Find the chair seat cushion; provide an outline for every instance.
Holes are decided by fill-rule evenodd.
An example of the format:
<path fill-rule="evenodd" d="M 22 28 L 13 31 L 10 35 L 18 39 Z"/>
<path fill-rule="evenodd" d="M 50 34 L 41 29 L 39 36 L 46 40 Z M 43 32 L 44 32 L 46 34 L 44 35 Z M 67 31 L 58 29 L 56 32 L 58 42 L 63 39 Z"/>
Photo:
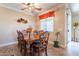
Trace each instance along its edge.
<path fill-rule="evenodd" d="M 32 43 L 36 45 L 40 44 L 40 41 L 39 40 L 36 40 Z"/>

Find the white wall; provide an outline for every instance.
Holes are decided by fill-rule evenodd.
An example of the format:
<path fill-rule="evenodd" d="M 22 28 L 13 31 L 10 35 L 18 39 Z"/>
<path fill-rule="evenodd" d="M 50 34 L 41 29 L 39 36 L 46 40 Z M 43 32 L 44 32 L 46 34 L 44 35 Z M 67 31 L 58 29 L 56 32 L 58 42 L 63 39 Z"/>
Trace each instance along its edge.
<path fill-rule="evenodd" d="M 72 13 L 72 24 L 73 26 L 73 22 L 76 21 L 79 23 L 79 3 L 74 3 L 70 4 L 70 5 Z M 79 41 L 79 29 L 79 25 L 78 28 L 76 30 L 76 34 L 75 34 L 77 39 L 78 39 L 77 41 Z M 72 26 L 72 39 L 74 39 L 74 31 Z"/>
<path fill-rule="evenodd" d="M 12 43 L 10 42 L 15 42 L 16 40 L 17 35 L 16 30 L 22 30 L 28 28 L 30 24 L 34 29 L 34 20 L 33 22 L 34 17 L 30 18 L 32 17 L 26 15 L 22 13 L 17 12 L 6 8 L 0 7 L 0 45 L 5 44 Z M 20 18 L 22 18 L 20 17 L 27 19 L 28 21 L 28 23 L 26 24 L 21 24 L 17 23 L 17 19 Z"/>

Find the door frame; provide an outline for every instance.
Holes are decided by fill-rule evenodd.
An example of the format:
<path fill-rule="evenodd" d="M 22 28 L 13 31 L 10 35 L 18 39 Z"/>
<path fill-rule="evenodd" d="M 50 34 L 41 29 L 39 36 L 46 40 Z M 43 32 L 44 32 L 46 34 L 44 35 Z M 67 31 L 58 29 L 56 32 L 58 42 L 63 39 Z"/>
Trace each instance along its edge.
<path fill-rule="evenodd" d="M 69 42 L 69 38 L 68 35 L 70 35 L 70 40 L 72 40 L 72 13 L 71 16 L 70 24 L 68 24 L 68 14 L 71 13 L 70 9 L 71 11 L 70 6 L 70 4 L 65 4 L 65 46 L 66 48 Z M 70 28 L 67 27 L 70 26 Z"/>

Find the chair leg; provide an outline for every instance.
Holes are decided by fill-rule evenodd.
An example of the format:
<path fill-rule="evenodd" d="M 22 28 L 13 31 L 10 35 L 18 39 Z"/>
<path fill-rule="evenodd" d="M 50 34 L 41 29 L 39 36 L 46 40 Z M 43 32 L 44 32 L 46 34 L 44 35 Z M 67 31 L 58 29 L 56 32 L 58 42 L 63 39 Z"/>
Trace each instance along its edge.
<path fill-rule="evenodd" d="M 29 54 L 28 49 L 26 53 L 27 53 L 27 56 L 29 56 Z"/>
<path fill-rule="evenodd" d="M 34 56 L 34 50 L 32 53 L 32 56 Z"/>
<path fill-rule="evenodd" d="M 35 53 L 33 48 L 32 51 L 32 56 L 34 56 L 34 52 Z"/>
<path fill-rule="evenodd" d="M 19 47 L 19 41 L 18 43 L 18 49 Z"/>
<path fill-rule="evenodd" d="M 47 51 L 47 47 L 45 50 L 45 55 L 48 56 Z"/>
<path fill-rule="evenodd" d="M 40 50 L 38 48 L 38 56 L 40 56 Z"/>
<path fill-rule="evenodd" d="M 32 53 L 32 55 L 33 57 L 35 52 L 34 51 L 34 47 L 32 45 L 32 51 L 31 49 Z"/>
<path fill-rule="evenodd" d="M 33 56 L 33 51 L 30 47 L 30 55 Z"/>
<path fill-rule="evenodd" d="M 20 45 L 20 52 L 22 52 L 22 45 Z"/>
<path fill-rule="evenodd" d="M 20 54 L 21 52 L 22 56 L 25 56 L 26 55 L 26 51 L 21 44 L 20 50 Z"/>
<path fill-rule="evenodd" d="M 21 50 L 21 52 L 22 56 L 26 56 L 26 51 L 23 47 Z"/>

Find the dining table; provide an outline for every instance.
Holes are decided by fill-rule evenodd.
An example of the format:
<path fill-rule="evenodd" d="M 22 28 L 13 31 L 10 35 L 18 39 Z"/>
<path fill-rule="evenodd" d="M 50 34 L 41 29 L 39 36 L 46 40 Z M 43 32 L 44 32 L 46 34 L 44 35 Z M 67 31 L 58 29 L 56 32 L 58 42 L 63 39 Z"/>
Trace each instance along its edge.
<path fill-rule="evenodd" d="M 39 41 L 37 42 L 41 41 L 38 39 L 40 39 L 39 35 L 33 35 L 33 32 L 30 32 L 26 33 L 26 31 L 22 31 L 24 38 L 25 42 L 26 40 L 26 45 L 27 55 L 31 54 L 32 56 L 33 54 L 33 45 L 32 47 L 33 43 Z"/>

